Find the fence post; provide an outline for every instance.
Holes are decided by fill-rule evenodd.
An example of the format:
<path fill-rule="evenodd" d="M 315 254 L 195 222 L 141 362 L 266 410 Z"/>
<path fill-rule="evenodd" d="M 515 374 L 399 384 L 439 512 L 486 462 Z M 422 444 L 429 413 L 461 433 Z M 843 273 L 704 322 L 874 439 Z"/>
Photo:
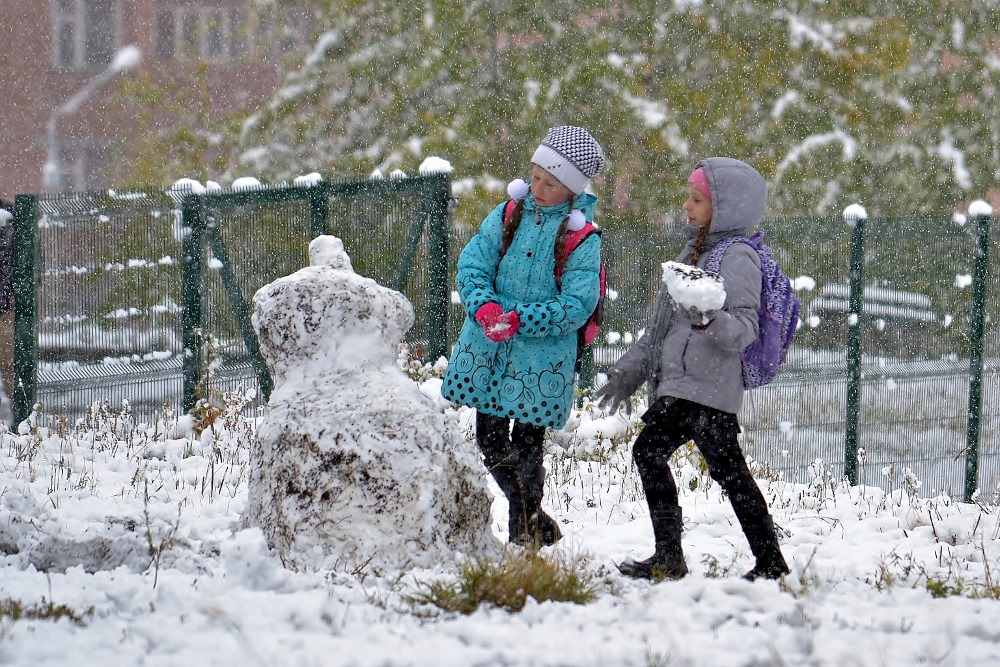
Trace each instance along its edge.
<path fill-rule="evenodd" d="M 853 228 L 850 256 L 850 273 L 847 354 L 847 368 L 848 372 L 845 414 L 845 475 L 853 486 L 858 484 L 858 426 L 861 400 L 862 318 L 864 310 L 864 251 L 867 214 L 864 208 L 859 205 L 853 205 L 846 208 L 843 214 L 846 223 Z"/>
<path fill-rule="evenodd" d="M 578 383 L 579 394 L 576 403 L 577 407 L 583 407 L 583 402 L 582 398 L 583 394 L 590 394 L 593 387 L 595 374 L 594 345 L 589 345 L 580 351 L 579 360 Z"/>
<path fill-rule="evenodd" d="M 324 235 L 329 233 L 328 227 L 329 211 L 329 189 L 326 183 L 321 183 L 311 187 L 309 192 L 310 212 L 310 222 L 311 238 L 315 239 L 319 236 Z"/>
<path fill-rule="evenodd" d="M 429 244 L 428 251 L 428 273 L 429 283 L 428 316 L 428 361 L 433 364 L 441 357 L 447 355 L 448 317 L 450 302 L 450 286 L 449 273 L 450 251 L 449 244 L 450 232 L 448 204 L 451 198 L 451 185 L 450 176 L 445 172 L 428 179 L 427 194 L 424 198 L 427 204 Z"/>
<path fill-rule="evenodd" d="M 259 342 L 252 324 L 252 317 L 248 301 L 244 298 L 231 264 L 226 247 L 217 226 L 213 226 L 205 231 L 209 238 L 209 242 L 214 258 L 220 263 L 219 274 L 224 286 L 233 316 L 252 365 L 256 373 L 260 390 L 264 400 L 268 400 L 274 387 L 272 379 L 262 355 Z"/>
<path fill-rule="evenodd" d="M 988 204 L 982 201 L 976 201 L 969 207 L 969 213 L 975 220 L 977 228 L 973 283 L 973 307 L 970 328 L 970 369 L 969 400 L 965 476 L 965 502 L 972 502 L 978 488 L 979 451 L 982 402 L 983 357 L 985 325 L 985 308 L 987 285 L 989 274 L 989 240 L 992 209 Z"/>
<path fill-rule="evenodd" d="M 13 275 L 14 299 L 14 356 L 13 363 L 14 377 L 8 391 L 12 404 L 13 423 L 15 427 L 30 415 L 36 401 L 38 352 L 37 266 L 39 254 L 38 227 L 38 205 L 39 199 L 37 195 L 15 195 L 14 219 L 14 271 Z"/>
<path fill-rule="evenodd" d="M 190 413 L 197 404 L 199 386 L 203 367 L 204 293 L 206 267 L 204 247 L 205 220 L 202 196 L 191 194 L 183 198 L 181 227 L 183 231 L 182 296 L 183 393 L 183 410 Z"/>

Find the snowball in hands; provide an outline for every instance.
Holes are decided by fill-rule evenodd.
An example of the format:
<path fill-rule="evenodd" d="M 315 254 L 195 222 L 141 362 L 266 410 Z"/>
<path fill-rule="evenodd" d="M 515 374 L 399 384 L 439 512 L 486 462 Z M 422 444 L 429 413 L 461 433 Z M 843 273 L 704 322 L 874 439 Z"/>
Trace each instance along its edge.
<path fill-rule="evenodd" d="M 693 308 L 703 313 L 713 313 L 719 311 L 724 305 L 726 294 L 721 276 L 713 272 L 706 271 L 697 267 L 673 261 L 662 263 L 663 273 L 663 281 L 666 285 L 669 294 L 678 307 L 687 310 Z"/>

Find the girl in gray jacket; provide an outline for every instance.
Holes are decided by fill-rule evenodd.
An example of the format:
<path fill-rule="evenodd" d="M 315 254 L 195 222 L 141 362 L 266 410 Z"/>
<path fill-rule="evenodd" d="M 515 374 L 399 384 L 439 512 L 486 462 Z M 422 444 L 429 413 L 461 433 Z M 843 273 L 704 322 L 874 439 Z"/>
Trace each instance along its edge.
<path fill-rule="evenodd" d="M 599 408 L 616 411 L 621 403 L 630 414 L 632 396 L 645 381 L 654 400 L 642 417 L 645 426 L 634 443 L 633 456 L 646 496 L 654 531 L 655 553 L 645 561 L 627 561 L 618 566 L 622 573 L 636 578 L 679 579 L 688 572 L 681 545 L 682 517 L 675 484 L 669 465 L 670 456 L 682 445 L 692 439 L 706 460 L 710 475 L 725 489 L 757 562 L 744 578 L 777 578 L 790 572 L 779 548 L 775 527 L 763 495 L 752 476 L 738 442 L 738 416 L 744 393 L 741 351 L 757 338 L 761 290 L 760 261 L 755 250 L 745 243 L 733 243 L 726 251 L 719 268 L 727 294 L 721 310 L 709 312 L 677 307 L 663 285 L 658 294 L 650 321 L 642 337 L 609 372 L 609 381 L 594 393 Z M 747 228 L 760 222 L 766 207 L 766 183 L 752 166 L 732 158 L 714 157 L 699 162 L 688 181 L 690 195 L 683 206 L 689 220 L 685 230 L 687 242 L 677 261 L 703 267 L 710 249 L 728 236 L 745 235 Z"/>

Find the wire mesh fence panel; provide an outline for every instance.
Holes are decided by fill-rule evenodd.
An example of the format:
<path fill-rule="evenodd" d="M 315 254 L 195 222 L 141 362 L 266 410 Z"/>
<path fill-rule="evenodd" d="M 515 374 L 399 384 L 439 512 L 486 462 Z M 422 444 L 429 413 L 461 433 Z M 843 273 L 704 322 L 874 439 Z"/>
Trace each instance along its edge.
<path fill-rule="evenodd" d="M 252 299 L 258 288 L 309 265 L 308 244 L 316 233 L 328 233 L 341 238 L 355 272 L 384 286 L 401 291 L 414 306 L 415 322 L 404 338 L 420 353 L 427 348 L 432 329 L 431 236 L 436 224 L 439 234 L 445 234 L 446 219 L 434 219 L 432 212 L 445 209 L 431 205 L 433 190 L 448 182 L 443 176 L 402 179 L 329 182 L 310 187 L 290 188 L 206 197 L 206 218 L 213 257 L 209 264 L 206 306 L 206 327 L 217 347 L 213 352 L 219 364 L 212 374 L 210 393 L 217 397 L 224 391 L 255 391 L 257 404 L 263 400 L 252 353 L 247 344 L 256 342 L 246 322 L 253 308 Z M 241 321 L 240 302 L 245 308 Z"/>
<path fill-rule="evenodd" d="M 899 488 L 903 472 L 909 468 L 929 491 L 961 496 L 964 492 L 964 466 L 969 402 L 969 336 L 972 299 L 962 277 L 972 275 L 975 252 L 974 238 L 949 218 L 873 220 L 865 244 L 865 309 L 862 345 L 866 360 L 859 425 L 860 442 L 865 457 L 878 473 L 869 483 L 887 488 Z"/>
<path fill-rule="evenodd" d="M 308 265 L 308 248 L 311 237 L 310 197 L 307 190 L 298 188 L 238 193 L 243 196 L 205 196 L 205 223 L 207 228 L 209 257 L 205 285 L 205 331 L 210 335 L 205 340 L 211 348 L 205 361 L 210 368 L 207 397 L 219 404 L 227 391 L 237 391 L 253 397 L 246 405 L 258 408 L 265 400 L 254 364 L 256 352 L 256 336 L 251 327 L 249 319 L 253 311 L 252 297 L 261 287 Z"/>
<path fill-rule="evenodd" d="M 907 467 L 931 490 L 961 495 L 968 415 L 969 314 L 972 305 L 967 287 L 974 259 L 974 239 L 968 229 L 947 219 L 903 219 L 869 221 L 865 249 L 864 309 L 858 320 L 862 340 L 861 475 L 866 484 L 898 489 Z M 850 259 L 853 228 L 841 218 L 765 220 L 761 226 L 777 260 L 792 280 L 803 303 L 801 324 L 786 365 L 775 383 L 748 393 L 741 416 L 748 455 L 790 481 L 810 482 L 818 476 L 843 476 L 845 464 L 845 405 L 847 389 L 847 336 L 849 323 Z M 594 357 L 600 370 L 611 365 L 638 336 L 645 325 L 660 276 L 659 263 L 676 258 L 684 242 L 677 226 L 636 230 L 605 229 L 604 254 L 611 288 L 604 338 Z M 996 441 L 996 374 L 989 361 L 998 351 L 987 352 L 987 372 L 984 379 L 982 475 L 984 489 L 997 478 Z M 996 294 L 986 309 L 995 322 Z"/>
<path fill-rule="evenodd" d="M 414 346 L 418 355 L 423 356 L 430 336 L 430 276 L 429 211 L 425 201 L 424 183 L 418 179 L 373 182 L 365 191 L 331 192 L 329 231 L 342 239 L 356 273 L 373 279 L 381 285 L 400 290 L 414 306 L 415 322 L 404 338 Z"/>
<path fill-rule="evenodd" d="M 784 414 L 778 423 L 760 420 L 750 446 L 753 455 L 795 482 L 813 481 L 818 470 L 843 474 L 847 454 L 843 441 L 818 450 L 815 443 L 828 440 L 815 435 L 817 426 L 801 416 L 818 409 L 814 402 L 821 400 L 809 381 L 824 382 L 818 370 L 846 369 L 847 328 L 856 321 L 860 328 L 862 350 L 858 456 L 859 482 L 888 490 L 900 487 L 907 468 L 928 490 L 962 496 L 966 433 L 968 420 L 969 314 L 972 305 L 966 279 L 972 272 L 974 241 L 966 229 L 947 219 L 870 220 L 865 237 L 863 307 L 860 317 L 852 315 L 848 306 L 850 233 L 843 221 L 829 223 L 845 231 L 829 244 L 815 244 L 807 253 L 781 261 L 793 278 L 800 272 L 816 279 L 813 289 L 802 292 L 804 318 L 785 372 L 772 390 L 757 390 L 749 406 L 765 404 L 768 395 L 779 396 Z M 844 392 L 833 399 L 832 410 L 844 410 Z M 838 383 L 846 394 L 846 375 Z M 809 248 L 811 241 L 802 240 L 803 249 Z M 825 360 L 816 366 L 816 354 Z"/>
<path fill-rule="evenodd" d="M 172 202 L 163 192 L 101 193 L 43 196 L 39 201 L 37 291 L 38 315 L 38 400 L 48 411 L 80 416 L 93 402 L 108 402 L 116 410 L 127 400 L 135 409 L 158 410 L 167 399 L 176 403 L 180 393 L 180 344 L 179 311 L 180 239 Z"/>
<path fill-rule="evenodd" d="M 449 345 L 448 351 L 450 356 L 451 346 L 458 338 L 465 320 L 466 316 L 459 300 L 454 279 L 457 271 L 458 259 L 462 251 L 469 241 L 478 231 L 478 225 L 475 229 L 463 228 L 456 228 L 451 230 L 451 238 L 448 274 L 450 278 L 447 286 L 450 296 L 449 324 L 447 338 Z"/>
<path fill-rule="evenodd" d="M 663 274 L 661 264 L 677 258 L 685 243 L 680 226 L 649 225 L 638 229 L 605 228 L 602 233 L 602 247 L 607 275 L 608 293 L 602 337 L 598 340 L 595 352 L 595 364 L 599 370 L 610 366 L 641 334 L 648 322 Z"/>
<path fill-rule="evenodd" d="M 327 232 L 341 236 L 356 271 L 390 288 L 400 288 L 414 305 L 417 321 L 406 337 L 417 347 L 425 346 L 434 328 L 431 235 L 446 239 L 448 178 L 442 175 L 410 179 L 372 180 L 323 184 L 313 188 L 285 187 L 198 193 L 200 222 L 184 219 L 182 202 L 191 199 L 191 190 L 83 193 L 40 197 L 38 285 L 39 357 L 36 399 L 48 410 L 79 417 L 96 401 L 118 409 L 127 401 L 135 413 L 154 419 L 164 407 L 179 409 L 184 400 L 183 283 L 183 243 L 193 224 L 204 225 L 205 280 L 196 286 L 202 308 L 200 330 L 208 388 L 201 396 L 218 402 L 227 390 L 256 391 L 251 408 L 261 405 L 260 360 L 254 354 L 257 340 L 250 324 L 253 294 L 262 286 L 308 265 L 308 244 L 315 234 Z"/>

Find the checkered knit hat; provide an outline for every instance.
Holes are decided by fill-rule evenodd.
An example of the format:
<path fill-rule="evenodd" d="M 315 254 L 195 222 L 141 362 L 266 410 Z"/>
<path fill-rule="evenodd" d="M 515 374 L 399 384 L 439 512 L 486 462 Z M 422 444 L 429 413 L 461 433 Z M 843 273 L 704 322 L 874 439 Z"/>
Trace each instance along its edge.
<path fill-rule="evenodd" d="M 604 153 L 601 147 L 588 131 L 582 128 L 573 126 L 558 126 L 550 129 L 545 138 L 532 156 L 532 163 L 537 165 L 549 173 L 575 194 L 579 194 L 585 190 L 591 178 L 600 173 L 605 163 Z"/>

